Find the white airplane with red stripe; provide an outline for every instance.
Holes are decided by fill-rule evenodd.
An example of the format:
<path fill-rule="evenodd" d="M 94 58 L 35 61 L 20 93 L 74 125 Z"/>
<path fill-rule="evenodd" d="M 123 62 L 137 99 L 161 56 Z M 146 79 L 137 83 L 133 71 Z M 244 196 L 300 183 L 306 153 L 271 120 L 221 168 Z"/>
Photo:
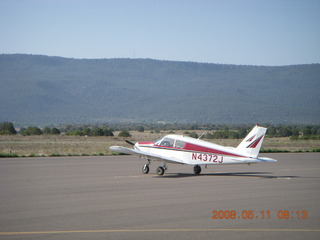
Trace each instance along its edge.
<path fill-rule="evenodd" d="M 157 175 L 163 175 L 167 169 L 167 163 L 192 165 L 195 174 L 200 174 L 201 170 L 201 166 L 228 164 L 248 164 L 257 163 L 276 162 L 277 160 L 265 157 L 258 157 L 267 129 L 258 125 L 256 125 L 237 147 L 226 147 L 202 140 L 180 135 L 168 135 L 153 142 L 138 142 L 134 144 L 128 141 L 127 142 L 134 145 L 134 149 L 132 149 L 120 146 L 114 146 L 110 147 L 110 150 L 126 154 L 132 154 L 140 156 L 140 158 L 147 160 L 147 163 L 143 166 L 142 171 L 145 174 L 149 173 L 149 167 L 151 160 L 162 162 L 162 165 L 157 168 Z"/>

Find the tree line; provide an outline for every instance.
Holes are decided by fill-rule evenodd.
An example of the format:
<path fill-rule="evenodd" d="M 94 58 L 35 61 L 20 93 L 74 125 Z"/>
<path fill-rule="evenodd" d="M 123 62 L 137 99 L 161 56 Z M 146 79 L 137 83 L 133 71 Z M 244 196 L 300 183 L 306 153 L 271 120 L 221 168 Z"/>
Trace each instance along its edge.
<path fill-rule="evenodd" d="M 266 137 L 274 138 L 275 137 L 290 137 L 291 140 L 302 140 L 315 139 L 320 140 L 320 127 L 319 125 L 309 126 L 302 126 L 286 125 L 276 126 L 270 125 L 272 126 L 268 126 Z M 220 138 L 224 139 L 231 138 L 241 139 L 245 137 L 249 131 L 250 129 L 245 128 L 241 128 L 240 130 L 234 131 L 228 129 L 211 133 L 206 134 L 206 138 L 212 139 L 215 138 Z"/>
<path fill-rule="evenodd" d="M 66 135 L 70 135 L 87 136 L 114 136 L 114 135 L 111 129 L 107 128 L 102 128 L 96 127 L 92 128 L 86 127 L 84 128 L 76 129 L 66 132 Z"/>
<path fill-rule="evenodd" d="M 114 136 L 114 131 L 121 131 L 118 136 L 123 137 L 130 137 L 131 135 L 129 131 L 136 131 L 143 132 L 148 129 L 151 132 L 160 133 L 160 130 L 186 130 L 183 134 L 196 138 L 200 137 L 194 130 L 202 130 L 203 132 L 201 139 L 241 139 L 245 137 L 252 128 L 252 125 L 227 125 L 205 124 L 176 124 L 178 123 L 170 124 L 116 124 L 109 127 L 106 125 L 99 126 L 81 125 L 64 125 L 59 128 L 55 127 L 48 127 L 40 128 L 35 126 L 31 126 L 26 128 L 20 128 L 19 132 L 15 128 L 13 122 L 0 122 L 0 135 L 12 135 L 19 134 L 24 136 L 35 135 L 58 135 L 63 134 L 71 136 L 73 135 L 82 136 Z M 291 140 L 306 140 L 311 139 L 320 140 L 320 125 L 265 125 L 268 129 L 266 137 L 290 137 Z"/>

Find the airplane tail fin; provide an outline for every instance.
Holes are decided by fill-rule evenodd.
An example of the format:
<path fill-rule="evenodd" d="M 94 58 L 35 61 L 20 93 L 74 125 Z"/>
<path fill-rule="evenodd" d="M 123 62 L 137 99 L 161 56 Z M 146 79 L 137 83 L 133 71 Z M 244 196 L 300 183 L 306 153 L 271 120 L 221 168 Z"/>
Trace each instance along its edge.
<path fill-rule="evenodd" d="M 250 132 L 237 147 L 238 150 L 245 153 L 250 155 L 253 157 L 257 157 L 260 151 L 261 146 L 265 136 L 267 129 L 268 128 L 261 127 L 258 125 L 256 125 Z"/>

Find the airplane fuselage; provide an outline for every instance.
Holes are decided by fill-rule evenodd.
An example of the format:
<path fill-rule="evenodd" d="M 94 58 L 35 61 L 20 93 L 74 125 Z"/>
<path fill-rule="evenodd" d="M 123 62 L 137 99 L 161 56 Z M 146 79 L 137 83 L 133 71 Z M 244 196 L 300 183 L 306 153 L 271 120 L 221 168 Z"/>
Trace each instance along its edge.
<path fill-rule="evenodd" d="M 248 164 L 262 162 L 277 162 L 273 159 L 264 157 L 258 157 L 259 152 L 267 129 L 256 125 L 236 148 L 232 147 L 226 147 L 202 140 L 180 135 L 168 135 L 153 142 L 138 142 L 134 144 L 128 141 L 126 142 L 134 145 L 134 149 L 118 146 L 113 146 L 109 148 L 113 151 L 128 154 L 135 154 L 148 161 L 142 168 L 142 172 L 146 175 L 149 171 L 149 165 L 151 160 L 161 161 L 163 165 L 157 168 L 157 174 L 162 176 L 167 169 L 166 163 L 193 165 L 195 175 L 201 173 L 201 165 L 230 164 Z"/>
<path fill-rule="evenodd" d="M 222 164 L 247 163 L 251 163 L 258 162 L 255 158 L 248 155 L 249 154 L 240 153 L 236 148 L 226 147 L 211 143 L 197 139 L 179 135 L 168 135 L 163 138 L 157 141 L 153 142 L 137 142 L 135 145 L 135 149 L 146 152 L 152 154 L 160 155 L 166 157 L 173 157 L 177 159 L 177 164 L 201 165 Z M 244 158 L 247 161 L 243 162 Z"/>

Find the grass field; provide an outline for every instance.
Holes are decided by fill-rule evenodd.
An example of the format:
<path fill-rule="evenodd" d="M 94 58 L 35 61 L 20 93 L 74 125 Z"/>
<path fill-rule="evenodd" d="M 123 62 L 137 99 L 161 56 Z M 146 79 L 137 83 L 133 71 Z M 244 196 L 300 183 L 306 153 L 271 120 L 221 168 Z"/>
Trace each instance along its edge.
<path fill-rule="evenodd" d="M 74 156 L 108 155 L 112 154 L 108 148 L 113 145 L 131 146 L 124 142 L 126 139 L 134 142 L 139 141 L 152 141 L 167 134 L 183 134 L 184 131 L 177 131 L 173 132 L 167 131 L 162 131 L 161 133 L 139 132 L 132 131 L 131 133 L 132 137 L 128 138 L 110 137 L 96 137 L 74 136 L 69 136 L 61 135 L 57 136 L 53 135 L 27 136 L 12 135 L 14 136 L 4 135 L 0 136 L 0 156 L 4 157 L 9 156 Z M 265 138 L 262 148 L 262 152 L 280 152 L 284 151 L 295 152 L 319 151 L 320 147 L 320 140 L 299 140 L 293 141 L 288 138 Z M 226 146 L 236 147 L 241 141 L 240 139 L 217 139 L 209 141 Z M 114 132 L 115 136 L 117 136 L 119 132 Z"/>

